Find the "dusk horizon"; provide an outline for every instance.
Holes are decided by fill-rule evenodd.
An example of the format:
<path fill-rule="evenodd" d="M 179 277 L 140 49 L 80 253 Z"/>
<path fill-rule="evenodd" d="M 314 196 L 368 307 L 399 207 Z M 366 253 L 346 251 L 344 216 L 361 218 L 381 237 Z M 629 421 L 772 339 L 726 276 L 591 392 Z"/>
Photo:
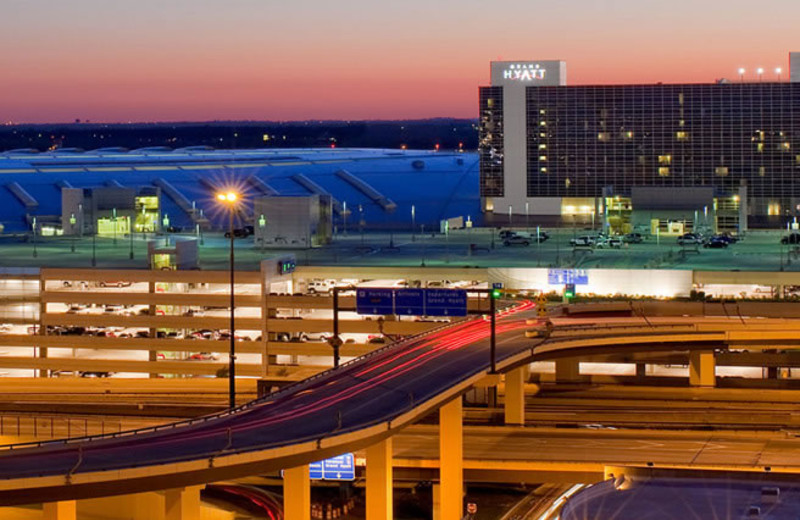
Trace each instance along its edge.
<path fill-rule="evenodd" d="M 788 0 L 781 0 L 769 12 L 754 11 L 743 2 L 709 1 L 698 5 L 687 0 L 645 7 L 632 0 L 545 5 L 503 1 L 487 10 L 477 1 L 435 7 L 416 0 L 402 6 L 376 6 L 361 0 L 352 0 L 332 6 L 307 2 L 270 6 L 250 0 L 233 1 L 220 11 L 211 1 L 140 2 L 129 6 L 90 0 L 77 0 L 66 5 L 45 0 L 9 1 L 0 24 L 0 42 L 11 51 L 0 58 L 6 79 L 0 87 L 0 120 L 4 123 L 62 123 L 88 120 L 99 123 L 206 121 L 390 120 L 477 117 L 477 87 L 489 84 L 489 63 L 493 60 L 565 60 L 568 85 L 610 84 L 709 83 L 722 78 L 739 81 L 738 69 L 746 69 L 745 80 L 757 81 L 756 67 L 764 67 L 763 81 L 788 80 L 788 53 L 794 49 L 790 24 L 800 7 Z"/>

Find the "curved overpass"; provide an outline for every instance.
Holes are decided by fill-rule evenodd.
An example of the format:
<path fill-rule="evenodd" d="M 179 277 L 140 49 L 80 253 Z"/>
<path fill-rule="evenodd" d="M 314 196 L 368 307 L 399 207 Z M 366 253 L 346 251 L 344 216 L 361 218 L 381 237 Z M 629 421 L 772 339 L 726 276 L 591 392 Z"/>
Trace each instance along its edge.
<path fill-rule="evenodd" d="M 306 464 L 339 453 L 363 448 L 391 435 L 453 399 L 489 373 L 489 323 L 479 317 L 445 327 L 424 336 L 393 344 L 352 362 L 225 413 L 162 427 L 99 437 L 10 446 L 0 456 L 0 506 L 141 492 L 200 484 Z M 730 340 L 790 342 L 797 336 L 798 326 L 785 327 L 768 339 L 765 335 L 773 320 L 758 320 L 760 333 L 744 320 L 714 320 L 699 325 L 683 319 L 655 322 L 640 319 L 614 320 L 612 325 L 600 326 L 592 322 L 556 326 L 547 338 L 527 339 L 524 334 L 533 304 L 525 303 L 497 317 L 497 369 L 502 372 L 531 361 L 617 350 L 659 349 L 718 348 Z"/>

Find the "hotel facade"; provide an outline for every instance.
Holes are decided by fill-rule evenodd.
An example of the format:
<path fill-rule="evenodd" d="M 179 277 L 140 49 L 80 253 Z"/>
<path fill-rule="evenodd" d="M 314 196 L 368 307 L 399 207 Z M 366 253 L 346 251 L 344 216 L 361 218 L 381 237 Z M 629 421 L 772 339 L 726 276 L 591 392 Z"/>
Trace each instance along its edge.
<path fill-rule="evenodd" d="M 480 185 L 483 209 L 495 222 L 592 225 L 620 232 L 648 229 L 652 232 L 678 233 L 702 228 L 743 233 L 748 227 L 791 227 L 800 212 L 800 53 L 791 53 L 788 81 L 752 79 L 722 80 L 706 84 L 671 84 L 567 86 L 564 61 L 491 62 L 491 85 L 479 89 L 480 125 Z"/>

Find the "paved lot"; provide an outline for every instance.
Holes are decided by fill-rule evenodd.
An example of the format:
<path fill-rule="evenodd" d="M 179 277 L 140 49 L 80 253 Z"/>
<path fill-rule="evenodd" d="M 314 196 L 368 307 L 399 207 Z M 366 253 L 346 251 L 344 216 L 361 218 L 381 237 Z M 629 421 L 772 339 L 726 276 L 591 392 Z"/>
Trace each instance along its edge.
<path fill-rule="evenodd" d="M 607 268 L 652 268 L 714 270 L 800 271 L 800 252 L 795 252 L 796 246 L 781 246 L 780 239 L 786 232 L 774 231 L 752 231 L 741 242 L 726 249 L 709 249 L 679 246 L 674 236 L 649 237 L 644 243 L 625 246 L 620 249 L 573 249 L 568 243 L 572 237 L 591 234 L 591 229 L 567 229 L 549 230 L 552 238 L 542 244 L 504 247 L 497 234 L 488 229 L 457 230 L 448 234 L 374 233 L 337 235 L 332 245 L 312 250 L 263 250 L 254 246 L 252 239 L 236 240 L 237 269 L 256 270 L 261 258 L 289 252 L 296 255 L 299 265 L 408 266 L 543 267 Z M 76 240 L 60 237 L 38 237 L 35 258 L 33 243 L 11 238 L 0 240 L 0 267 L 92 267 L 92 240 L 87 238 Z M 146 240 L 156 240 L 161 246 L 166 241 L 163 236 L 137 236 L 133 240 L 134 260 L 129 259 L 131 241 L 126 238 L 96 240 L 95 249 L 96 266 L 102 268 L 121 267 L 146 268 Z M 200 250 L 201 267 L 205 269 L 227 269 L 229 242 L 218 233 L 205 235 Z M 186 239 L 195 239 L 194 235 L 176 235 Z"/>

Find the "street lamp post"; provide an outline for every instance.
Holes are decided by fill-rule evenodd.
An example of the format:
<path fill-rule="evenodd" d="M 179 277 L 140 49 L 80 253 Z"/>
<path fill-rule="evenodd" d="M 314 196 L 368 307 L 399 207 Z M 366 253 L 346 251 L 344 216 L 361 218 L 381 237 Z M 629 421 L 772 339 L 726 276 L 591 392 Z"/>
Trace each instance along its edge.
<path fill-rule="evenodd" d="M 267 222 L 266 218 L 265 218 L 264 214 L 260 214 L 258 221 L 258 223 L 261 233 L 261 238 L 260 236 L 261 244 L 261 252 L 262 256 L 264 255 L 265 245 L 265 233 Z"/>
<path fill-rule="evenodd" d="M 235 267 L 234 260 L 234 213 L 236 204 L 238 197 L 236 193 L 231 192 L 217 194 L 217 200 L 228 206 L 229 212 L 230 260 L 230 285 L 229 289 L 230 293 L 230 337 L 229 360 L 229 404 L 230 408 L 235 408 L 235 319 L 234 315 L 235 311 L 234 271 Z"/>
<path fill-rule="evenodd" d="M 165 236 L 165 246 L 169 246 L 169 230 L 170 220 L 168 216 L 168 214 L 165 214 L 162 220 L 162 223 Z"/>
<path fill-rule="evenodd" d="M 412 229 L 412 242 L 416 241 L 415 240 L 415 205 L 412 205 L 411 209 Z"/>
<path fill-rule="evenodd" d="M 75 243 L 75 225 L 77 221 L 74 213 L 71 213 L 69 220 L 70 225 L 71 239 L 71 252 L 76 252 Z"/>
<path fill-rule="evenodd" d="M 36 240 L 36 236 L 37 218 L 33 217 L 32 223 L 33 245 L 33 257 L 35 258 L 38 256 Z"/>

